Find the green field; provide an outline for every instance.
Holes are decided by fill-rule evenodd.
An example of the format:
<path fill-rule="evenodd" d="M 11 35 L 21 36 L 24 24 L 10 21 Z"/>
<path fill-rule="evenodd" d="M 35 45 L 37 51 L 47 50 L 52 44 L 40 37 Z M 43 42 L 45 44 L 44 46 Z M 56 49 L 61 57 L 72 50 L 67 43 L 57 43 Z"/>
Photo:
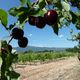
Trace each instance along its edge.
<path fill-rule="evenodd" d="M 19 53 L 18 56 L 17 62 L 23 62 L 30 61 L 28 62 L 39 61 L 44 61 L 49 60 L 47 61 L 51 60 L 49 61 L 59 59 L 67 57 L 76 56 L 78 54 L 74 52 L 60 51 L 61 52 L 57 51 L 53 51 L 51 52 L 31 52 L 23 53 Z"/>

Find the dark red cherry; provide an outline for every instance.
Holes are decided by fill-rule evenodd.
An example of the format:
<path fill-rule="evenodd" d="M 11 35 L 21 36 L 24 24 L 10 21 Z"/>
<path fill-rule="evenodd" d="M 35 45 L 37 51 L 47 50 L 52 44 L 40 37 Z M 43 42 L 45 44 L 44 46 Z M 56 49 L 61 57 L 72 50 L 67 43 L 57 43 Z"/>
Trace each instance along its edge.
<path fill-rule="evenodd" d="M 37 28 L 44 28 L 46 24 L 45 21 L 44 17 L 39 16 L 37 17 L 36 18 L 35 23 Z"/>
<path fill-rule="evenodd" d="M 22 37 L 22 38 L 18 40 L 18 43 L 19 47 L 25 48 L 26 46 L 27 48 L 28 43 L 28 39 L 26 37 Z"/>
<path fill-rule="evenodd" d="M 52 24 L 56 23 L 58 15 L 56 11 L 54 10 L 48 10 L 47 13 L 44 14 L 44 16 L 45 20 L 48 25 L 54 25 Z"/>
<path fill-rule="evenodd" d="M 14 28 L 12 31 L 12 32 L 11 36 L 15 39 L 20 39 L 22 36 L 23 38 L 24 32 L 23 30 L 18 28 Z"/>
<path fill-rule="evenodd" d="M 29 21 L 28 19 L 29 24 L 35 26 L 35 18 L 37 18 L 33 16 L 29 16 Z"/>

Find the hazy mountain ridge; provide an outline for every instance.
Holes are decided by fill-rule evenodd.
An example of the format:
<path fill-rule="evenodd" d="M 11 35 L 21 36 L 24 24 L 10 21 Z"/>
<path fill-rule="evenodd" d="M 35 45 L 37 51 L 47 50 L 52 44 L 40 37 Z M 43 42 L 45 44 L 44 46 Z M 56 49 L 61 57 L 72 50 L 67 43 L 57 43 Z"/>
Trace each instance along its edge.
<path fill-rule="evenodd" d="M 65 50 L 67 48 L 61 48 L 49 47 L 40 47 L 32 46 L 28 46 L 25 48 L 21 48 L 19 47 L 13 48 L 17 50 L 17 52 L 23 52 L 31 50 L 35 52 L 38 51 L 50 50 L 61 51 Z"/>

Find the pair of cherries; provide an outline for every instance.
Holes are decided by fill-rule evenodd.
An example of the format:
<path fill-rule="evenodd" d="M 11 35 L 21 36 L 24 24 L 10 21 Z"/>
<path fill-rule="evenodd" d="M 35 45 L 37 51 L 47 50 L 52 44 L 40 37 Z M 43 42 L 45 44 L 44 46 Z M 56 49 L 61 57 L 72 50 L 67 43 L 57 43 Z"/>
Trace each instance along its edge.
<path fill-rule="evenodd" d="M 38 17 L 33 16 L 29 16 L 29 21 L 28 19 L 29 24 L 37 27 L 38 28 L 44 28 L 46 24 L 51 25 L 55 24 L 57 20 L 58 15 L 56 11 L 54 10 L 49 10 L 44 14 L 43 18 L 42 16 L 36 16 Z"/>
<path fill-rule="evenodd" d="M 24 31 L 23 30 L 18 28 L 14 28 L 12 31 L 11 35 L 12 37 L 13 38 L 19 41 L 18 42 L 19 47 L 25 48 L 27 46 L 28 42 L 28 38 L 24 37 Z"/>

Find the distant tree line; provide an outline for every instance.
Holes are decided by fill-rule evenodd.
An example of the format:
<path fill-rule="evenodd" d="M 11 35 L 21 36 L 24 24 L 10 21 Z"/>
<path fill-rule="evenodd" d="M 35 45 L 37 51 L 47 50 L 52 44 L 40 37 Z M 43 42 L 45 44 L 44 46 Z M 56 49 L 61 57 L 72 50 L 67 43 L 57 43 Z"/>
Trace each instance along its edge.
<path fill-rule="evenodd" d="M 75 46 L 74 48 L 67 48 L 66 51 L 71 52 L 78 52 L 79 50 L 80 49 Z"/>

